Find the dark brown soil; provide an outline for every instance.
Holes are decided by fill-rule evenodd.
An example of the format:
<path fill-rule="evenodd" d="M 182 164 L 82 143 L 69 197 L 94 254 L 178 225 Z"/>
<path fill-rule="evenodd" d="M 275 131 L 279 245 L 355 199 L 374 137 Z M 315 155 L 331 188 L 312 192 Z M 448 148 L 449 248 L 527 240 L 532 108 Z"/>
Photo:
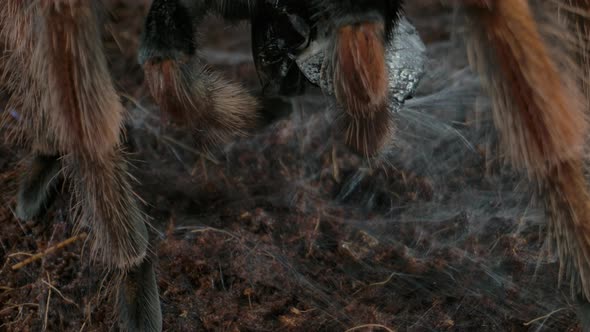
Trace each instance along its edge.
<path fill-rule="evenodd" d="M 113 15 L 106 26 L 105 45 L 115 81 L 129 112 L 129 135 L 138 193 L 146 202 L 145 211 L 151 215 L 165 330 L 170 331 L 509 331 L 580 331 L 566 285 L 558 289 L 558 263 L 547 247 L 545 219 L 520 177 L 500 167 L 486 117 L 474 111 L 476 90 L 458 43 L 450 42 L 452 14 L 426 1 L 414 1 L 407 10 L 430 47 L 433 62 L 410 111 L 400 114 L 397 146 L 391 150 L 387 164 L 370 171 L 362 160 L 333 139 L 325 99 L 315 90 L 268 111 L 288 114 L 260 130 L 251 138 L 235 141 L 213 162 L 192 149 L 187 130 L 163 123 L 143 81 L 142 69 L 136 64 L 136 50 L 147 1 L 110 1 Z M 10 266 L 72 236 L 73 224 L 69 214 L 69 194 L 65 189 L 42 219 L 21 222 L 12 215 L 15 188 L 24 151 L 0 145 L 0 331 L 105 331 L 113 328 L 108 275 L 100 266 L 90 264 L 83 241 L 78 241 L 14 272 Z M 248 25 L 229 27 L 212 18 L 203 27 L 203 54 L 212 67 L 256 90 L 259 84 L 250 57 Z"/>

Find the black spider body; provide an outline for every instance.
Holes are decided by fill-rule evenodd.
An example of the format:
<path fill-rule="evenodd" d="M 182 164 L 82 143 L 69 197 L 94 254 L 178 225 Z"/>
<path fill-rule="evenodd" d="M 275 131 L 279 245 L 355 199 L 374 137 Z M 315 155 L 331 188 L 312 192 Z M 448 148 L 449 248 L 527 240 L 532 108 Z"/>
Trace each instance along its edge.
<path fill-rule="evenodd" d="M 252 47 L 254 60 L 264 91 L 265 95 L 274 95 L 291 96 L 303 93 L 307 81 L 297 66 L 294 58 L 314 40 L 333 34 L 334 30 L 341 26 L 371 22 L 379 22 L 384 24 L 384 44 L 388 43 L 391 39 L 395 25 L 402 11 L 402 1 L 395 0 L 349 1 L 308 1 L 285 0 L 279 1 L 263 0 L 258 2 L 251 18 L 252 28 Z"/>
<path fill-rule="evenodd" d="M 281 2 L 269 1 L 261 1 L 252 16 L 252 48 L 254 61 L 265 95 L 271 95 L 276 94 L 290 96 L 304 92 L 305 78 L 298 68 L 294 58 L 295 54 L 309 44 L 310 39 L 314 37 L 315 31 L 309 8 L 303 2 L 290 0 Z"/>

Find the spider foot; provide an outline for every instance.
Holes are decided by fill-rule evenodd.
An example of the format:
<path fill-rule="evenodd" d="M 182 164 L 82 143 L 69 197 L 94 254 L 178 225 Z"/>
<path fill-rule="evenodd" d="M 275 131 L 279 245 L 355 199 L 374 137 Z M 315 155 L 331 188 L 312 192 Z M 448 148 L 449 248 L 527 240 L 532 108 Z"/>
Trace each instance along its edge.
<path fill-rule="evenodd" d="M 70 155 L 64 159 L 68 177 L 72 180 L 74 196 L 74 218 L 80 221 L 82 225 L 91 227 L 90 235 L 92 240 L 91 251 L 93 258 L 104 263 L 110 268 L 115 268 L 125 271 L 141 263 L 146 254 L 148 245 L 147 216 L 140 210 L 138 198 L 134 192 L 131 182 L 133 178 L 128 172 L 128 166 L 120 151 L 116 150 L 102 159 L 92 160 L 79 159 Z"/>
<path fill-rule="evenodd" d="M 44 210 L 50 205 L 54 197 L 56 185 L 58 181 L 61 168 L 61 164 L 58 156 L 50 155 L 36 155 L 32 161 L 29 168 L 21 180 L 18 191 L 16 211 L 15 212 L 18 218 L 24 220 L 29 220 L 43 214 Z"/>
<path fill-rule="evenodd" d="M 152 260 L 148 256 L 143 262 L 126 273 L 123 278 L 119 286 L 117 300 L 117 307 L 121 328 L 127 331 L 157 332 L 162 330 L 162 317 L 154 266 Z"/>
<path fill-rule="evenodd" d="M 583 295 L 578 295 L 576 301 L 577 316 L 580 321 L 581 331 L 586 332 L 590 332 L 590 303 Z"/>

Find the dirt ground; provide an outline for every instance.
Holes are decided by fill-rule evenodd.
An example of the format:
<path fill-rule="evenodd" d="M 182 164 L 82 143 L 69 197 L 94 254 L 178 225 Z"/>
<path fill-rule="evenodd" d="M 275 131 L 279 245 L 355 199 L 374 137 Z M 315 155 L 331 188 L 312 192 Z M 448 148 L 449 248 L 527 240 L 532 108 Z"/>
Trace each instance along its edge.
<path fill-rule="evenodd" d="M 146 1 L 108 0 L 112 15 L 105 26 L 105 47 L 116 84 L 129 113 L 128 121 L 133 173 L 139 180 L 135 190 L 146 202 L 144 209 L 151 216 L 165 331 L 580 331 L 566 283 L 558 288 L 558 262 L 548 249 L 544 213 L 536 206 L 524 180 L 499 164 L 484 98 L 479 95 L 476 81 L 465 67 L 466 59 L 451 31 L 452 14 L 424 0 L 408 3 L 408 13 L 428 45 L 431 62 L 418 94 L 398 116 L 397 141 L 386 164 L 373 170 L 332 137 L 327 103 L 321 93 L 314 89 L 271 110 L 285 115 L 247 139 L 236 140 L 212 161 L 193 149 L 186 129 L 164 124 L 143 80 L 143 74 L 136 60 L 138 38 L 147 8 Z M 73 236 L 73 224 L 69 214 L 69 194 L 66 187 L 43 218 L 22 222 L 13 217 L 14 191 L 19 173 L 19 163 L 27 153 L 0 144 L 0 331 L 104 331 L 114 329 L 107 277 L 105 270 L 89 262 L 87 249 L 81 239 L 15 271 L 11 266 Z M 212 67 L 256 90 L 259 84 L 250 56 L 248 25 L 229 26 L 212 18 L 203 25 L 203 55 Z"/>

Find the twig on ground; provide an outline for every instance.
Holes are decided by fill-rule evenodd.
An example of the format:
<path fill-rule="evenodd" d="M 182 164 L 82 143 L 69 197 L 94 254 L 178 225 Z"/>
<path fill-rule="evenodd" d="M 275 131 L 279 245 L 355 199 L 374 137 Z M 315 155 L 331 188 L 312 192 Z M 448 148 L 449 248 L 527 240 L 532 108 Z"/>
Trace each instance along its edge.
<path fill-rule="evenodd" d="M 20 269 L 38 260 L 59 249 L 61 249 L 79 240 L 83 240 L 87 237 L 87 233 L 82 233 L 78 235 L 67 239 L 55 245 L 48 248 L 44 251 L 40 253 L 31 256 L 23 261 L 12 266 L 11 269 L 15 271 Z"/>
<path fill-rule="evenodd" d="M 36 303 L 22 303 L 20 304 L 9 306 L 0 310 L 0 314 L 2 314 L 10 310 L 17 308 L 21 308 L 25 306 L 38 307 L 40 306 Z"/>
<path fill-rule="evenodd" d="M 47 301 L 46 301 L 44 317 L 43 326 L 43 331 L 47 331 L 48 321 L 48 316 L 49 308 L 51 297 L 52 288 L 50 286 L 48 289 Z M 50 285 L 51 281 L 49 274 L 50 273 L 47 273 L 47 277 L 49 282 L 48 284 Z"/>

